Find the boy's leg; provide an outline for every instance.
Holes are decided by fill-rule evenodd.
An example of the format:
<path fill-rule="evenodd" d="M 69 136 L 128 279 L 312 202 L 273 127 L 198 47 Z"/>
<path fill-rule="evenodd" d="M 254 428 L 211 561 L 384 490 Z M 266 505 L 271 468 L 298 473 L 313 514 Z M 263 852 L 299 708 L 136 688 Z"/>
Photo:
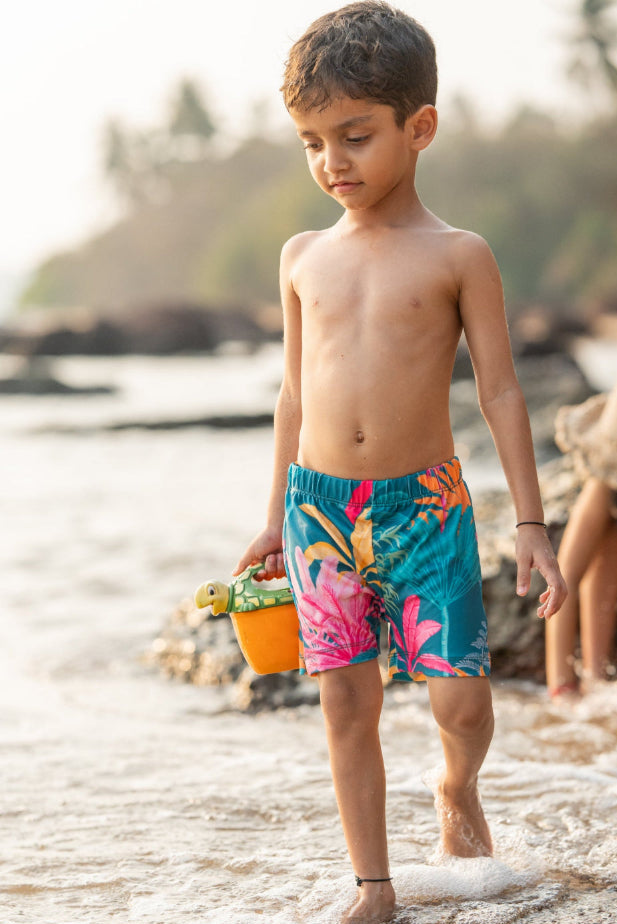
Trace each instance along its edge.
<path fill-rule="evenodd" d="M 377 659 L 359 664 L 321 672 L 319 678 L 322 710 L 324 714 L 334 786 L 344 833 L 354 873 L 362 879 L 384 879 L 389 876 L 385 807 L 385 773 L 378 728 L 383 700 L 383 687 Z M 394 907 L 394 891 L 391 882 L 365 882 L 359 890 L 357 902 L 345 918 L 345 922 L 381 922 L 387 920 Z"/>
<path fill-rule="evenodd" d="M 492 856 L 492 846 L 490 834 L 480 803 L 477 785 L 478 773 L 488 750 L 494 728 L 490 683 L 487 677 L 434 677 L 427 680 L 432 711 L 439 727 L 446 765 L 446 770 L 439 783 L 435 801 L 441 827 L 442 843 L 446 853 L 461 857 Z"/>

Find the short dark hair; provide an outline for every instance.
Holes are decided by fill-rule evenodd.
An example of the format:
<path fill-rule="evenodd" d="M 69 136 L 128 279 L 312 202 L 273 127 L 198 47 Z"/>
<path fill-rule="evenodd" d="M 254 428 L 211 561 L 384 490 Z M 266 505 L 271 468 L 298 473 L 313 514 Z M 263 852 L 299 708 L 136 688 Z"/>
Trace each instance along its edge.
<path fill-rule="evenodd" d="M 369 99 L 393 107 L 398 127 L 423 104 L 435 105 L 437 89 L 437 68 L 434 44 L 430 36 L 418 22 L 403 12 L 380 0 L 361 0 L 324 15 L 313 22 L 291 49 L 285 68 L 281 89 L 287 109 L 323 109 L 338 96 L 343 95 L 355 99 Z"/>

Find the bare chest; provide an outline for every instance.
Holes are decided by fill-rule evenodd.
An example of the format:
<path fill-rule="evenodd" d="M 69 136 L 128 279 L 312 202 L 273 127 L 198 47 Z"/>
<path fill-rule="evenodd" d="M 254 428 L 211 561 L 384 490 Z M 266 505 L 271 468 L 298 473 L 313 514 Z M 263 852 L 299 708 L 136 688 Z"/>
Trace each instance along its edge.
<path fill-rule="evenodd" d="M 302 307 L 303 329 L 306 336 L 332 337 L 342 330 L 348 338 L 360 337 L 397 339 L 401 342 L 423 339 L 432 332 L 459 332 L 458 294 L 455 283 L 440 266 L 418 254 L 401 258 L 400 254 L 373 254 L 369 251 L 355 258 L 337 259 L 335 253 L 321 255 L 321 259 L 304 268 L 298 279 L 297 290 Z"/>

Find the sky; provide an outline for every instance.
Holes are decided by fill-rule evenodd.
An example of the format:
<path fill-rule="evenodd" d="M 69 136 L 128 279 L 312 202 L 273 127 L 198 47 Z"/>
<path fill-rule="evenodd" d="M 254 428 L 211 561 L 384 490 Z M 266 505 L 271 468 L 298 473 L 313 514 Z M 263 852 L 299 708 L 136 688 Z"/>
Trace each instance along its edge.
<path fill-rule="evenodd" d="M 0 44 L 0 113 L 4 124 L 0 184 L 3 233 L 0 248 L 0 281 L 21 278 L 48 254 L 74 246 L 108 222 L 113 214 L 111 194 L 103 182 L 100 164 L 102 127 L 109 118 L 118 118 L 132 126 L 148 127 L 163 121 L 173 88 L 185 76 L 195 79 L 204 90 L 210 110 L 230 138 L 240 138 L 248 129 L 252 109 L 257 101 L 268 101 L 272 127 L 281 126 L 286 117 L 278 91 L 287 48 L 317 16 L 344 3 L 322 0 L 56 0 L 20 0 L 5 9 Z M 566 78 L 566 37 L 573 27 L 576 0 L 398 0 L 396 4 L 424 24 L 436 42 L 440 74 L 438 108 L 459 92 L 469 96 L 487 121 L 498 122 L 524 101 L 565 114 L 573 91 Z"/>

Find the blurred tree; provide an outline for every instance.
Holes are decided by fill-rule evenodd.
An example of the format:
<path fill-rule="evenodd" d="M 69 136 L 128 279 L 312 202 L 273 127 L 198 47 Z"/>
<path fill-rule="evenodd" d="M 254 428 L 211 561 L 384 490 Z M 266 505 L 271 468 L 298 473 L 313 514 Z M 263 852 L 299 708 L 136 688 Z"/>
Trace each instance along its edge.
<path fill-rule="evenodd" d="M 166 125 L 146 130 L 129 130 L 117 119 L 110 119 L 104 127 L 102 140 L 104 173 L 119 199 L 131 212 L 148 204 L 160 203 L 171 195 L 175 185 L 183 182 L 183 166 L 205 160 L 211 140 L 216 133 L 216 126 L 204 104 L 199 90 L 192 81 L 185 79 L 180 82 L 172 101 L 169 119 Z"/>
<path fill-rule="evenodd" d="M 477 133 L 479 126 L 478 114 L 473 101 L 467 96 L 461 93 L 457 93 L 449 100 L 447 115 L 446 130 L 450 133 L 454 133 L 461 134 L 465 132 Z M 439 130 L 443 133 L 443 128 Z"/>
<path fill-rule="evenodd" d="M 215 238 L 209 250 L 200 257 L 195 266 L 195 285 L 200 297 L 205 300 L 212 299 L 223 302 L 230 299 L 249 304 L 263 302 L 279 303 L 278 268 L 281 248 L 286 239 L 301 231 L 329 226 L 341 216 L 340 206 L 328 197 L 319 194 L 306 168 L 305 158 L 295 142 L 291 145 L 278 149 L 286 153 L 282 169 L 250 188 L 248 183 L 240 222 L 235 218 L 220 221 Z M 246 153 L 254 157 L 258 141 L 245 145 Z M 267 142 L 261 141 L 263 153 L 268 151 Z"/>
<path fill-rule="evenodd" d="M 614 15 L 616 11 L 615 0 L 582 0 L 578 10 L 578 27 L 571 40 L 573 53 L 568 70 L 569 74 L 588 90 L 595 85 L 599 76 L 612 93 L 617 97 L 617 67 L 615 60 L 617 53 L 617 22 Z"/>
<path fill-rule="evenodd" d="M 273 123 L 273 110 L 270 98 L 261 97 L 253 100 L 247 114 L 247 128 L 244 136 L 246 139 L 257 138 L 273 138 L 280 134 L 280 132 Z"/>
<path fill-rule="evenodd" d="M 103 137 L 102 141 L 104 174 L 114 189 L 120 201 L 131 209 L 138 209 L 150 202 L 160 201 L 164 197 L 168 184 L 164 175 L 164 168 L 169 159 L 169 144 L 165 136 L 156 130 L 144 131 L 132 131 L 127 129 L 117 120 L 112 119 L 107 122 L 103 129 Z"/>
<path fill-rule="evenodd" d="M 193 81 L 184 78 L 180 83 L 172 101 L 171 112 L 168 128 L 168 133 L 171 144 L 170 154 L 178 156 L 182 159 L 200 159 L 203 155 L 208 144 L 216 133 L 216 126 L 203 100 L 201 92 Z"/>
<path fill-rule="evenodd" d="M 119 197 L 123 200 L 127 199 L 131 201 L 134 199 L 132 153 L 132 138 L 118 120 L 111 119 L 104 125 L 102 141 L 103 153 L 103 167 L 104 173 L 111 183 Z"/>
<path fill-rule="evenodd" d="M 277 301 L 276 268 L 282 242 L 296 231 L 333 224 L 341 210 L 314 187 L 296 139 L 264 126 L 268 119 L 258 103 L 245 125 L 251 136 L 225 155 L 211 153 L 212 121 L 197 114 L 202 101 L 178 90 L 175 106 L 162 126 L 144 132 L 111 120 L 105 130 L 103 158 L 106 174 L 127 208 L 117 224 L 72 253 L 58 254 L 38 268 L 22 297 L 22 305 L 129 305 L 139 301 L 178 300 L 261 305 Z M 490 242 L 501 268 L 511 317 L 528 303 L 538 303 L 563 316 L 617 308 L 617 157 L 617 107 L 595 119 L 564 125 L 539 110 L 523 106 L 500 128 L 485 126 L 465 99 L 455 100 L 429 154 L 419 165 L 419 189 L 425 204 L 452 225 L 476 230 Z M 204 145 L 200 157 L 178 157 L 177 139 L 201 137 Z"/>

